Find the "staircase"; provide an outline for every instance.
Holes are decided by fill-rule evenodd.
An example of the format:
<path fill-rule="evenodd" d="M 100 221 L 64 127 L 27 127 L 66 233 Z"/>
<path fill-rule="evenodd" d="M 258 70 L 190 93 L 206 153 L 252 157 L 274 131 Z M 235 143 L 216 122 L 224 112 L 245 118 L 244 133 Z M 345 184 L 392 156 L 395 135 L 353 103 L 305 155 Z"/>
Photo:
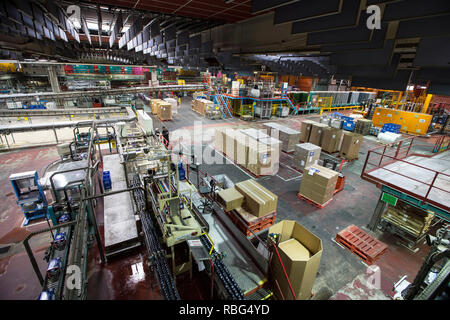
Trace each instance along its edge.
<path fill-rule="evenodd" d="M 214 98 L 214 102 L 218 104 L 221 111 L 224 119 L 233 118 L 233 117 L 228 107 L 228 103 L 225 100 L 224 96 L 220 95 L 222 94 L 216 94 Z"/>

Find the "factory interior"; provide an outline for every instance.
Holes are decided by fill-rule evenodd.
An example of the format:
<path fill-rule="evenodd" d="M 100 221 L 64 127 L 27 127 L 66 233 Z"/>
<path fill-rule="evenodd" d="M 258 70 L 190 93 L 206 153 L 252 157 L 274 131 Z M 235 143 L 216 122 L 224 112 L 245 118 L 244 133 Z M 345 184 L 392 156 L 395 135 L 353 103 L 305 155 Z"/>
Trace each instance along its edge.
<path fill-rule="evenodd" d="M 314 300 L 377 300 L 449 300 L 450 287 L 450 1 L 446 0 L 109 0 L 87 1 L 57 0 L 3 0 L 0 6 L 0 300 L 138 300 L 208 302 L 256 307 L 252 316 L 267 314 L 270 303 L 296 303 L 297 308 Z M 250 310 L 226 308 L 222 312 L 243 315 Z M 202 309 L 192 309 L 200 319 Z M 189 312 L 188 307 L 173 312 Z"/>

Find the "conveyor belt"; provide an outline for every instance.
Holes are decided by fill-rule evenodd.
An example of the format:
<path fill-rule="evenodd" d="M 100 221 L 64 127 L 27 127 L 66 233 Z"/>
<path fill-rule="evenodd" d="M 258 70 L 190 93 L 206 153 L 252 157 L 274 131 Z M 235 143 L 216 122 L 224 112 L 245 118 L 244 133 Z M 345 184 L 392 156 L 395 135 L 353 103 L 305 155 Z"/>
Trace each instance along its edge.
<path fill-rule="evenodd" d="M 105 249 L 108 255 L 134 248 L 139 245 L 138 234 L 131 197 L 129 192 L 124 192 L 104 197 L 104 223 Z M 124 169 L 120 162 L 120 156 L 117 154 L 103 156 L 103 171 L 109 171 L 112 183 L 111 191 L 126 189 L 127 186 Z"/>
<path fill-rule="evenodd" d="M 150 261 L 155 266 L 157 279 L 165 299 L 168 300 L 180 300 L 180 297 L 166 259 L 166 253 L 159 242 L 157 234 L 149 212 L 145 209 L 146 205 L 145 195 L 142 190 L 137 190 L 133 192 L 139 214 L 141 220 Z M 136 174 L 129 185 L 132 187 L 137 187 L 141 185 L 139 178 Z"/>

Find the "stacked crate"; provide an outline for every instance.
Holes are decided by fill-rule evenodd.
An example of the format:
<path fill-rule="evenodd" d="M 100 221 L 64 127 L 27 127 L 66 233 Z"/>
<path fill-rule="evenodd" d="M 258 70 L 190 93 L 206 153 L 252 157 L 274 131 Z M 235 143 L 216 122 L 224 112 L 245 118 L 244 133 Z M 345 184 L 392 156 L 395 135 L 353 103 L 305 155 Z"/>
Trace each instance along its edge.
<path fill-rule="evenodd" d="M 433 215 L 422 210 L 420 210 L 401 201 L 399 201 L 395 207 L 389 206 L 388 210 L 382 215 L 382 219 L 393 224 L 411 234 L 416 237 L 419 237 L 428 231 L 430 227 L 433 217 Z"/>
<path fill-rule="evenodd" d="M 369 135 L 371 131 L 372 125 L 372 121 L 367 119 L 358 119 L 355 126 L 355 133 L 358 133 L 364 135 Z"/>

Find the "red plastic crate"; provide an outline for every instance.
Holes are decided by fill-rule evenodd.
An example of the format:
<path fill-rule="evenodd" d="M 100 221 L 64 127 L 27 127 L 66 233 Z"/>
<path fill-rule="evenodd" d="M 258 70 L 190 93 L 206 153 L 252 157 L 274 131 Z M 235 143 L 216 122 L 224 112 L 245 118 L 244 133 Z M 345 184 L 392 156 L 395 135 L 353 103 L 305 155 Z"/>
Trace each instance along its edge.
<path fill-rule="evenodd" d="M 359 228 L 354 225 L 350 225 L 350 226 L 340 232 L 336 236 L 336 241 L 344 246 L 352 252 L 358 256 L 368 264 L 372 264 L 382 255 L 386 252 L 388 246 L 384 243 L 376 239 Z"/>

